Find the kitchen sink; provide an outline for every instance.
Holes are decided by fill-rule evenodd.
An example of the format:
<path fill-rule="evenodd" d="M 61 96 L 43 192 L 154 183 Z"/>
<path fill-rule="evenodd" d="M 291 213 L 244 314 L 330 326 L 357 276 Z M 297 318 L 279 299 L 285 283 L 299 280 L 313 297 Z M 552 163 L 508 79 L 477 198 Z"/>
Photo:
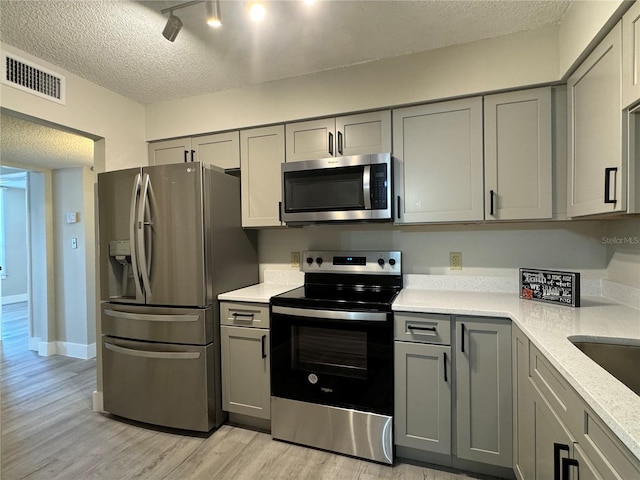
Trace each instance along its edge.
<path fill-rule="evenodd" d="M 577 340 L 568 339 L 586 355 L 603 368 L 628 387 L 635 393 L 640 396 L 640 344 L 606 343 L 601 341 Z"/>

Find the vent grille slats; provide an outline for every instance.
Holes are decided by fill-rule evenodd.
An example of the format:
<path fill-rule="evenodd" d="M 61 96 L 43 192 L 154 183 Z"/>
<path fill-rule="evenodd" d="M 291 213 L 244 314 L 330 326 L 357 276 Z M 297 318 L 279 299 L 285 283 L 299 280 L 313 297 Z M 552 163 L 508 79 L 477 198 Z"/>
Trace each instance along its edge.
<path fill-rule="evenodd" d="M 2 57 L 4 66 L 3 71 L 2 82 L 20 89 L 60 103 L 65 103 L 64 93 L 65 81 L 65 77 L 14 56 L 3 53 Z"/>

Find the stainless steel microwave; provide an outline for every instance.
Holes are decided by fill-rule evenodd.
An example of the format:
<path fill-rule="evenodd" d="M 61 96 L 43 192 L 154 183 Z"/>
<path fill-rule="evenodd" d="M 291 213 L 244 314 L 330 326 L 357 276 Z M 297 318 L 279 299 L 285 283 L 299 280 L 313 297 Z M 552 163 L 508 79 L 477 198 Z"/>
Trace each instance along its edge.
<path fill-rule="evenodd" d="M 283 163 L 281 167 L 282 175 L 282 199 L 281 214 L 282 220 L 288 223 L 302 223 L 344 221 L 392 221 L 391 194 L 391 153 L 383 153 L 330 158 L 297 162 Z"/>

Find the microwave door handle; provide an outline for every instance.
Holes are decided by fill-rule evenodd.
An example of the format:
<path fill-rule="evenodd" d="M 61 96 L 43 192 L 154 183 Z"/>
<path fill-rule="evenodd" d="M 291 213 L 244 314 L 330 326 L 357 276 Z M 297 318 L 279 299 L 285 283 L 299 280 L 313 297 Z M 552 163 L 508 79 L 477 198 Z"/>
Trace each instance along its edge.
<path fill-rule="evenodd" d="M 130 205 L 130 220 L 129 224 L 130 234 L 131 262 L 136 291 L 136 298 L 139 299 L 143 298 L 143 294 L 140 281 L 138 261 L 138 251 L 136 239 L 136 214 L 140 190 L 141 176 L 138 172 L 135 177 L 133 187 Z"/>
<path fill-rule="evenodd" d="M 370 177 L 370 173 L 371 165 L 365 165 L 363 169 L 363 176 L 362 180 L 363 188 L 364 206 L 365 210 L 371 210 L 371 200 Z"/>

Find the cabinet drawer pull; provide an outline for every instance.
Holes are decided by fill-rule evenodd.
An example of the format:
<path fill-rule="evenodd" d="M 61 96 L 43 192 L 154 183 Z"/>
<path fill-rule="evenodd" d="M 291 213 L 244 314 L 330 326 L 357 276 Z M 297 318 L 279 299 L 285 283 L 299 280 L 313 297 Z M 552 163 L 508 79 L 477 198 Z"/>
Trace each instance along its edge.
<path fill-rule="evenodd" d="M 447 356 L 446 352 L 443 352 L 443 363 L 444 377 L 444 381 L 447 382 L 448 382 L 447 373 Z"/>
<path fill-rule="evenodd" d="M 413 334 L 413 330 L 419 331 L 423 331 L 432 332 L 435 334 L 437 331 L 436 327 L 433 326 L 425 327 L 411 325 L 407 325 L 407 329 Z"/>
<path fill-rule="evenodd" d="M 563 458 L 562 461 L 562 480 L 570 480 L 569 471 L 570 467 L 572 467 L 572 466 L 577 468 L 578 472 L 577 478 L 579 479 L 579 463 L 577 460 L 569 458 Z"/>
<path fill-rule="evenodd" d="M 267 356 L 266 351 L 266 335 L 262 335 L 261 340 L 261 349 L 262 357 L 264 360 Z"/>
<path fill-rule="evenodd" d="M 553 447 L 554 451 L 553 450 L 554 462 L 554 475 L 553 480 L 561 480 L 561 464 L 560 459 L 561 451 L 569 452 L 569 446 L 565 444 L 554 443 Z"/>
<path fill-rule="evenodd" d="M 617 172 L 618 168 L 616 167 L 609 167 L 605 169 L 605 174 L 604 197 L 604 204 L 616 204 L 617 202 L 616 198 L 610 198 L 611 194 L 611 190 L 610 186 L 611 180 L 611 172 Z M 615 185 L 614 187 L 614 195 L 615 193 Z"/>

